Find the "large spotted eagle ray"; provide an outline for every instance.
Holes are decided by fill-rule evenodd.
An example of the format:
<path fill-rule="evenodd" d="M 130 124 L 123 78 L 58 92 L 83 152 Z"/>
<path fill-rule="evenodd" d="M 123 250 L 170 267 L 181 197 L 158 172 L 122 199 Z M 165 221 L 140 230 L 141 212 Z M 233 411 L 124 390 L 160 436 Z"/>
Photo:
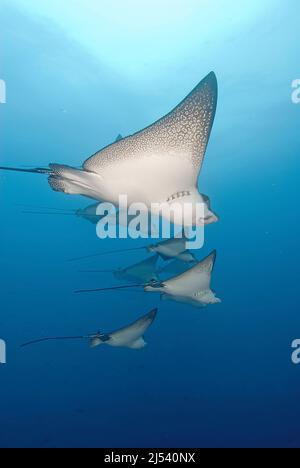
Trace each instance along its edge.
<path fill-rule="evenodd" d="M 198 192 L 198 178 L 208 143 L 215 115 L 217 102 L 217 82 L 215 74 L 212 72 L 205 77 L 183 101 L 164 117 L 139 132 L 124 138 L 119 138 L 112 144 L 104 148 L 86 160 L 80 169 L 64 165 L 51 163 L 48 168 L 23 169 L 0 167 L 2 169 L 45 174 L 49 175 L 49 183 L 53 190 L 69 194 L 78 194 L 98 200 L 119 204 L 119 195 L 127 195 L 128 204 L 135 203 L 144 203 L 151 211 L 151 205 L 166 203 L 174 207 L 174 211 L 170 210 L 170 220 L 176 222 L 176 209 L 181 216 L 183 206 L 190 206 L 190 225 L 203 225 L 218 221 L 217 216 L 211 211 L 208 197 Z M 205 206 L 200 219 L 196 206 L 201 203 Z"/>

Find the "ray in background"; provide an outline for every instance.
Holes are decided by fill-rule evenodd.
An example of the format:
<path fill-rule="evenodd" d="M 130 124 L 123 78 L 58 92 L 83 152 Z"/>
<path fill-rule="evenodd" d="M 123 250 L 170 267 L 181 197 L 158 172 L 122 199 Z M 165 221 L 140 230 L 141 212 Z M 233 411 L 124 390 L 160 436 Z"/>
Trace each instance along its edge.
<path fill-rule="evenodd" d="M 94 273 L 106 273 L 111 272 L 115 275 L 113 276 L 121 281 L 126 280 L 130 282 L 144 284 L 153 281 L 158 281 L 159 279 L 157 274 L 157 270 L 156 266 L 158 259 L 158 255 L 154 255 L 152 256 L 132 265 L 122 268 L 113 269 L 107 270 L 84 270 L 81 272 Z"/>
<path fill-rule="evenodd" d="M 91 348 L 104 344 L 114 347 L 124 347 L 134 349 L 140 349 L 146 346 L 146 343 L 143 335 L 154 321 L 157 314 L 157 309 L 153 309 L 148 313 L 135 321 L 134 323 L 112 332 L 106 333 L 98 332 L 94 334 L 79 336 L 49 337 L 30 341 L 20 345 L 23 347 L 47 341 L 55 341 L 74 340 L 82 339 L 87 340 Z"/>
<path fill-rule="evenodd" d="M 211 282 L 213 269 L 216 257 L 216 251 L 213 251 L 204 259 L 189 269 L 179 275 L 163 281 L 152 281 L 149 283 L 143 285 L 145 292 L 153 292 L 160 293 L 161 300 L 167 300 L 167 299 L 192 305 L 196 307 L 202 307 L 211 304 L 221 303 L 221 301 L 211 288 Z M 76 293 L 82 293 L 97 292 L 113 290 L 118 290 L 140 286 L 140 283 L 128 286 L 120 286 L 100 288 L 85 290 L 77 290 Z"/>
<path fill-rule="evenodd" d="M 103 252 L 97 254 L 93 254 L 86 256 L 70 259 L 70 261 L 75 261 L 88 259 L 105 255 L 115 254 L 124 252 L 142 250 L 146 249 L 147 252 L 158 254 L 163 260 L 168 260 L 176 258 L 176 259 L 185 263 L 192 263 L 197 261 L 195 255 L 186 248 L 187 239 L 184 235 L 180 234 L 180 236 L 158 242 L 155 244 L 150 244 L 146 246 L 137 247 L 125 249 L 119 249 Z"/>

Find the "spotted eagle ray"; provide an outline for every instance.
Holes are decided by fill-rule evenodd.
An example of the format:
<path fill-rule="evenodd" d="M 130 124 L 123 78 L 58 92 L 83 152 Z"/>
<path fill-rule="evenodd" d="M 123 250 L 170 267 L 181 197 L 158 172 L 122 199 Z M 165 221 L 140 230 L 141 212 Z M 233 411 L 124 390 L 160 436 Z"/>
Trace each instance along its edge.
<path fill-rule="evenodd" d="M 51 337 L 35 340 L 22 344 L 22 347 L 46 341 L 59 340 L 64 340 L 83 339 L 88 340 L 90 347 L 93 348 L 103 344 L 115 347 L 124 347 L 134 349 L 140 349 L 145 347 L 146 343 L 143 336 L 154 320 L 157 314 L 157 309 L 153 309 L 148 313 L 137 320 L 133 323 L 125 327 L 109 333 L 98 332 L 94 334 L 79 336 Z"/>
<path fill-rule="evenodd" d="M 215 293 L 211 288 L 211 279 L 216 257 L 216 251 L 214 251 L 191 268 L 180 274 L 163 281 L 152 281 L 144 285 L 143 286 L 145 292 L 159 292 L 163 301 L 168 299 L 189 304 L 198 307 L 202 307 L 209 304 L 220 303 L 221 299 L 217 298 Z M 101 288 L 86 290 L 77 290 L 76 293 L 83 293 L 103 291 L 114 290 L 129 288 L 140 286 L 140 284 L 133 285 L 119 286 Z"/>
<path fill-rule="evenodd" d="M 127 281 L 135 283 L 144 284 L 153 281 L 158 281 L 159 279 L 156 270 L 156 266 L 158 259 L 158 255 L 154 255 L 152 256 L 132 265 L 128 266 L 124 268 L 120 268 L 108 270 L 89 270 L 83 271 L 89 273 L 113 273 L 115 277 L 119 280 L 123 281 Z"/>
<path fill-rule="evenodd" d="M 97 214 L 97 209 L 100 203 L 93 203 L 84 208 L 74 209 L 53 208 L 45 207 L 39 207 L 32 205 L 19 205 L 28 208 L 21 212 L 25 214 L 42 215 L 67 216 L 73 216 L 81 218 L 86 220 L 93 224 L 97 224 L 102 216 Z M 33 207 L 35 209 L 33 212 Z"/>
<path fill-rule="evenodd" d="M 93 254 L 85 256 L 70 259 L 70 261 L 75 261 L 82 260 L 105 255 L 139 250 L 146 249 L 147 252 L 154 253 L 158 254 L 163 260 L 168 260 L 176 258 L 176 259 L 186 263 L 191 263 L 196 261 L 196 257 L 186 248 L 187 239 L 183 233 L 180 238 L 179 236 L 161 241 L 154 244 L 149 244 L 149 245 L 125 249 L 120 249 L 108 251 L 101 252 L 97 254 Z"/>
<path fill-rule="evenodd" d="M 187 270 L 186 264 L 180 260 L 173 260 L 160 267 L 157 267 L 158 255 L 154 255 L 139 262 L 124 268 L 107 269 L 99 270 L 79 270 L 83 273 L 112 273 L 118 279 L 122 281 L 126 280 L 130 282 L 143 284 L 155 281 L 159 281 L 161 275 L 170 277 L 170 275 L 179 275 Z"/>
<path fill-rule="evenodd" d="M 144 290 L 148 292 L 161 292 L 161 300 L 172 300 L 185 303 L 198 307 L 202 307 L 211 304 L 220 303 L 221 299 L 217 298 L 215 293 L 211 288 L 211 278 L 216 256 L 216 251 L 214 251 L 205 258 L 205 259 L 186 271 L 157 285 L 145 285 Z"/>
<path fill-rule="evenodd" d="M 97 212 L 99 202 L 88 205 L 84 208 L 74 209 L 50 208 L 44 207 L 39 207 L 31 205 L 19 205 L 27 208 L 28 209 L 21 212 L 25 214 L 40 215 L 67 216 L 75 216 L 79 218 L 84 219 L 95 225 L 105 218 L 105 224 L 114 225 L 129 226 L 131 221 L 137 217 L 126 212 L 126 219 L 123 215 L 123 210 L 115 209 L 115 208 L 109 213 L 102 215 Z M 140 229 L 140 233 L 148 235 L 153 234 L 158 234 L 158 228 L 152 223 L 151 225 L 151 219 L 149 215 L 148 224 L 148 229 L 147 230 Z"/>
<path fill-rule="evenodd" d="M 80 168 L 51 163 L 47 168 L 38 167 L 32 169 L 0 167 L 2 169 L 43 174 L 47 174 L 49 183 L 53 190 L 69 194 L 78 194 L 101 201 L 106 201 L 118 205 L 120 195 L 127 195 L 128 204 L 143 202 L 151 212 L 153 204 L 167 203 L 172 209 L 166 216 L 174 223 L 182 220 L 182 207 L 189 206 L 190 220 L 186 225 L 203 225 L 215 222 L 219 219 L 210 208 L 209 200 L 198 191 L 198 179 L 212 128 L 217 104 L 217 79 L 212 71 L 200 82 L 186 98 L 169 113 L 151 125 L 132 135 L 122 138 L 107 146 L 87 159 Z M 203 215 L 199 216 L 197 207 L 201 203 L 204 207 Z"/>

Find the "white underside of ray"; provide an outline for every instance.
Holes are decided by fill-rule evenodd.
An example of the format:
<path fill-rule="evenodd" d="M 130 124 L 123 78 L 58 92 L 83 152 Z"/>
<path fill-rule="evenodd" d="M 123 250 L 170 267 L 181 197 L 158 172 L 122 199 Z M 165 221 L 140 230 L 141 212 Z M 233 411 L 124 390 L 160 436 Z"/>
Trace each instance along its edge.
<path fill-rule="evenodd" d="M 174 295 L 184 296 L 184 295 L 188 296 L 192 294 L 210 289 L 212 267 L 213 265 L 213 258 L 209 258 L 201 262 L 196 265 L 190 269 L 176 277 L 168 280 L 164 283 L 166 287 L 168 294 L 174 293 Z"/>
<path fill-rule="evenodd" d="M 182 296 L 178 295 L 164 293 L 161 295 L 161 299 L 164 300 L 169 300 L 190 305 L 201 308 L 207 306 L 205 305 L 216 303 L 220 303 L 221 301 L 220 299 L 216 297 L 214 293 L 210 290 L 208 290 L 203 292 L 203 293 L 196 296 L 186 295 Z"/>
<path fill-rule="evenodd" d="M 162 299 L 170 299 L 195 305 L 198 304 L 206 304 L 220 302 L 220 301 L 211 290 L 211 277 L 215 259 L 215 251 L 205 259 L 197 264 L 193 267 L 179 275 L 163 282 L 162 287 L 145 286 L 145 290 L 151 292 L 160 292 L 162 295 Z"/>
<path fill-rule="evenodd" d="M 139 349 L 144 347 L 146 343 L 143 337 L 144 334 L 150 326 L 155 318 L 156 314 L 156 310 L 154 310 L 149 313 L 136 321 L 132 324 L 109 334 L 109 340 L 102 342 L 99 338 L 91 339 L 91 346 L 94 347 L 103 343 L 115 347 L 125 347 L 135 349 Z"/>
<path fill-rule="evenodd" d="M 197 175 L 191 163 L 183 160 L 178 154 L 178 157 L 166 155 L 162 158 L 159 154 L 144 158 L 142 154 L 139 160 L 122 160 L 101 169 L 101 174 L 88 172 L 75 170 L 66 166 L 51 165 L 55 175 L 48 178 L 52 189 L 71 194 L 81 194 L 97 200 L 109 202 L 118 205 L 120 195 L 127 195 L 128 204 L 137 203 L 144 203 L 149 209 L 153 203 L 166 203 L 170 196 L 178 192 L 190 191 L 191 195 L 184 200 L 188 201 L 197 196 L 196 183 Z"/>
<path fill-rule="evenodd" d="M 184 237 L 180 237 L 168 239 L 148 248 L 148 250 L 158 253 L 160 255 L 165 259 L 172 258 L 176 258 L 184 262 L 191 262 L 195 260 L 194 256 L 190 252 L 186 250 L 187 239 L 183 236 Z"/>
<path fill-rule="evenodd" d="M 159 154 L 150 156 L 143 155 L 137 160 L 129 160 L 121 161 L 101 170 L 103 197 L 107 200 L 111 200 L 118 203 L 120 193 L 128 195 L 128 204 L 143 202 L 149 209 L 152 203 L 158 203 L 166 202 L 171 195 L 180 191 L 191 190 L 195 187 L 195 172 L 189 162 L 183 162 L 180 154 L 176 157 L 171 155 L 166 155 L 162 158 Z M 109 180 L 109 184 L 105 183 Z"/>

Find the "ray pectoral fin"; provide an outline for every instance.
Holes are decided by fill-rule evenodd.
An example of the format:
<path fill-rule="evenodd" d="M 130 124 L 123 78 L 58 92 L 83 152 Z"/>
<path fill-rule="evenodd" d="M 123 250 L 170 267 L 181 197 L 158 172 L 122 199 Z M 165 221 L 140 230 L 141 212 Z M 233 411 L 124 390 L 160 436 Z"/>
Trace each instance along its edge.
<path fill-rule="evenodd" d="M 178 169 L 173 179 L 178 181 L 178 173 L 182 174 L 182 170 L 188 162 L 194 169 L 189 176 L 192 187 L 195 182 L 203 160 L 209 139 L 215 115 L 217 102 L 217 82 L 215 74 L 211 72 L 198 84 L 186 98 L 169 113 L 151 125 L 132 135 L 116 142 L 100 150 L 85 161 L 83 166 L 85 170 L 101 173 L 101 170 L 122 163 L 126 164 L 135 161 L 145 161 L 145 166 L 151 157 L 158 171 L 160 169 L 169 181 L 172 177 L 166 170 L 166 162 L 172 159 L 178 161 Z"/>
<path fill-rule="evenodd" d="M 214 250 L 202 261 L 208 263 L 208 268 L 211 273 L 212 273 L 213 270 L 215 265 L 216 260 L 217 252 L 218 251 Z"/>
<path fill-rule="evenodd" d="M 90 348 L 94 348 L 102 344 L 108 343 L 111 338 L 111 336 L 107 334 L 99 333 L 99 334 L 92 336 L 89 337 L 89 342 L 88 340 L 89 346 Z"/>
<path fill-rule="evenodd" d="M 166 261 L 170 260 L 171 256 L 170 255 L 168 256 L 160 252 L 159 253 L 158 255 L 162 258 L 162 260 Z"/>
<path fill-rule="evenodd" d="M 158 308 L 155 308 L 150 311 L 150 312 L 140 319 L 138 320 L 143 323 L 146 324 L 146 329 L 152 324 L 156 317 L 158 312 Z"/>
<path fill-rule="evenodd" d="M 141 349 L 145 347 L 147 343 L 145 341 L 143 337 L 141 337 L 136 340 L 130 343 L 127 347 L 131 349 Z"/>
<path fill-rule="evenodd" d="M 101 174 L 79 168 L 61 164 L 51 163 L 49 166 L 52 172 L 48 180 L 50 187 L 55 191 L 62 192 L 68 194 L 75 194 L 89 197 L 89 198 L 98 200 L 102 199 L 102 192 L 103 178 Z"/>

